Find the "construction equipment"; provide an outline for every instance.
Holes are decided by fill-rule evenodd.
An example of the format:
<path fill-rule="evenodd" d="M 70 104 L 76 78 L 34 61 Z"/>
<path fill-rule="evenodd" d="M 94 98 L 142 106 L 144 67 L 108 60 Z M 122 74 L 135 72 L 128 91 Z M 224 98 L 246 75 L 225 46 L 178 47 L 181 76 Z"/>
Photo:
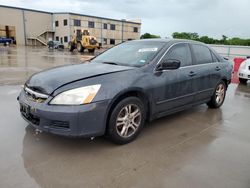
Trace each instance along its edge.
<path fill-rule="evenodd" d="M 89 53 L 94 53 L 95 49 L 100 48 L 100 44 L 97 41 L 96 37 L 90 35 L 88 30 L 82 30 L 80 33 L 79 31 L 77 35 L 75 31 L 74 30 L 74 34 L 71 41 L 69 43 L 69 51 L 72 51 L 77 48 L 78 52 L 82 52 L 86 49 L 87 49 Z"/>

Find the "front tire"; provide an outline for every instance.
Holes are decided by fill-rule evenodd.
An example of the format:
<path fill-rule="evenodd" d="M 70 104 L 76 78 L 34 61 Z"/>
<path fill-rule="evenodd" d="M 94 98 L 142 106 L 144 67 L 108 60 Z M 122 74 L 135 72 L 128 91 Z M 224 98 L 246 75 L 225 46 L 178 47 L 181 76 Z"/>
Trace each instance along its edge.
<path fill-rule="evenodd" d="M 119 144 L 126 144 L 132 141 L 138 136 L 142 129 L 145 123 L 145 108 L 141 100 L 136 97 L 129 97 L 120 101 L 115 107 L 110 116 L 110 117 L 108 125 L 107 133 L 109 137 L 114 143 Z"/>
<path fill-rule="evenodd" d="M 84 49 L 81 43 L 79 41 L 77 44 L 77 48 L 78 52 L 83 52 L 84 50 Z"/>
<path fill-rule="evenodd" d="M 247 81 L 247 79 L 239 78 L 240 83 L 243 84 L 247 84 L 248 79 Z"/>
<path fill-rule="evenodd" d="M 68 44 L 69 50 L 71 52 L 73 52 L 75 48 L 75 44 L 71 42 L 69 42 L 69 46 Z"/>
<path fill-rule="evenodd" d="M 211 99 L 207 104 L 210 108 L 219 108 L 224 102 L 226 94 L 226 86 L 224 81 L 220 81 L 217 85 L 214 93 Z"/>

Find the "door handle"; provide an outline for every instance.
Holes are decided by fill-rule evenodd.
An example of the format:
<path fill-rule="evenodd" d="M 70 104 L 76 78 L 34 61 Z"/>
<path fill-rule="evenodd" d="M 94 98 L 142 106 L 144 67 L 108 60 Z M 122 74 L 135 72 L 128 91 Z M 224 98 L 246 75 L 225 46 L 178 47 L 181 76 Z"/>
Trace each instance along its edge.
<path fill-rule="evenodd" d="M 196 73 L 192 71 L 190 71 L 189 76 L 192 77 L 196 75 Z"/>
<path fill-rule="evenodd" d="M 217 66 L 215 69 L 216 71 L 220 71 L 221 69 L 221 68 Z"/>

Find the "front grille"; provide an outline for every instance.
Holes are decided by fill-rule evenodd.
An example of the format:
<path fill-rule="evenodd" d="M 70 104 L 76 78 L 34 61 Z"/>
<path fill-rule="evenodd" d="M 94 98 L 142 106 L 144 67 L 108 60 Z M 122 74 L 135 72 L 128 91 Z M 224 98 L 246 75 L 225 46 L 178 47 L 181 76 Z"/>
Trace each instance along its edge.
<path fill-rule="evenodd" d="M 50 126 L 55 128 L 64 129 L 69 129 L 69 122 L 65 121 L 51 121 L 51 122 Z"/>
<path fill-rule="evenodd" d="M 25 93 L 28 98 L 29 99 L 35 102 L 39 103 L 43 103 L 48 97 L 48 95 L 40 93 L 31 89 L 27 87 L 24 87 L 24 89 Z"/>

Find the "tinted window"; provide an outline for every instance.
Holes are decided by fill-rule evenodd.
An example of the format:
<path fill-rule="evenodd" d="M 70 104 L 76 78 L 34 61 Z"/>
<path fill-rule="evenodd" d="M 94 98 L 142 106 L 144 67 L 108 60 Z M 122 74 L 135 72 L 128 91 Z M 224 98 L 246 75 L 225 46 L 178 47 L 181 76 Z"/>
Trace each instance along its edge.
<path fill-rule="evenodd" d="M 174 45 L 168 52 L 163 59 L 165 60 L 166 59 L 172 59 L 181 61 L 181 66 L 184 67 L 182 66 L 187 66 L 192 64 L 192 61 L 190 49 L 188 44 L 176 44 L 178 45 Z"/>
<path fill-rule="evenodd" d="M 199 64 L 204 64 L 213 62 L 210 50 L 205 46 L 201 45 L 195 45 L 197 44 L 191 46 L 193 46 L 193 51 L 196 59 L 196 63 Z"/>
<path fill-rule="evenodd" d="M 150 63 L 150 62 L 162 48 L 165 44 L 164 42 L 143 41 L 128 41 L 130 42 L 125 42 L 118 45 L 104 52 L 92 60 L 94 62 L 100 63 L 107 62 L 113 62 L 117 64 L 118 65 L 131 66 L 140 67 L 145 65 L 146 64 Z"/>

